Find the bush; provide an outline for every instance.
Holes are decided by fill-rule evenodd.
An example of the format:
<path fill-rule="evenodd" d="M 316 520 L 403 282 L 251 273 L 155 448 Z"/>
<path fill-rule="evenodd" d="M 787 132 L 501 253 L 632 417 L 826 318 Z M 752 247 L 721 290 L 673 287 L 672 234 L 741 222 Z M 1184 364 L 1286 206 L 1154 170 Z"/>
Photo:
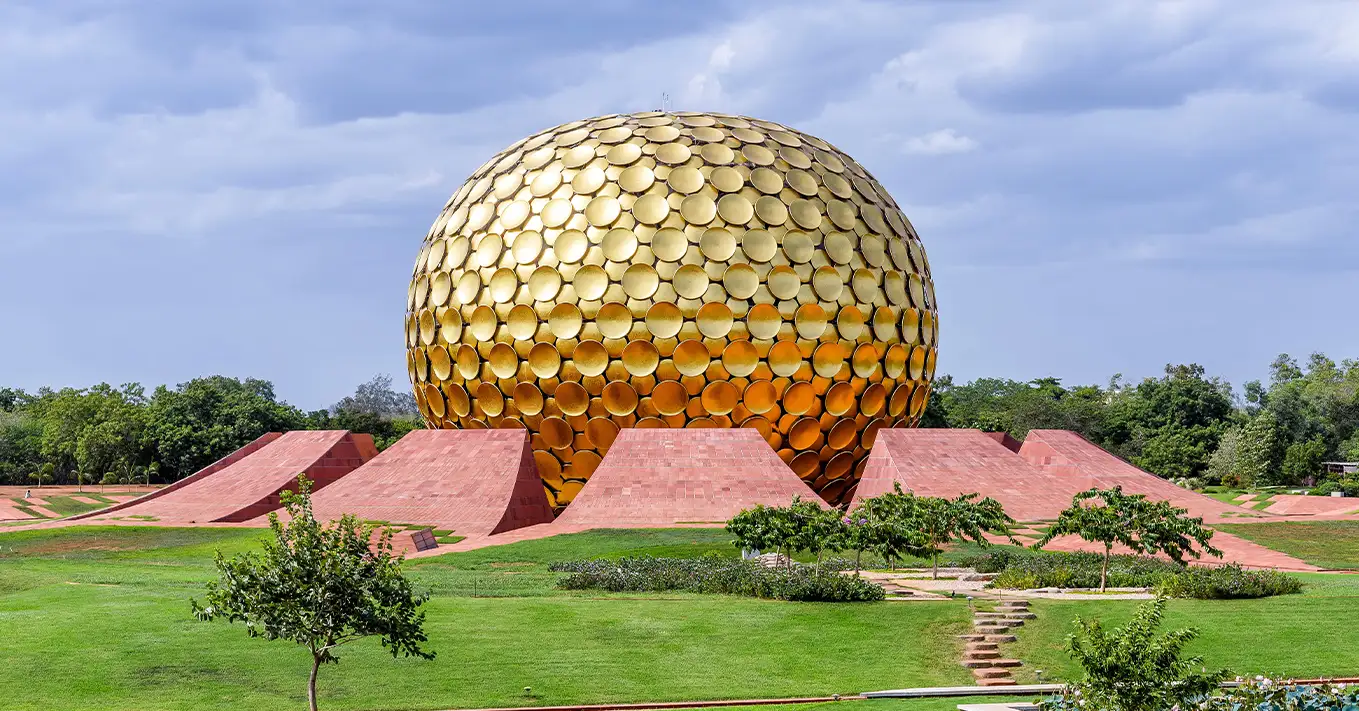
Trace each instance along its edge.
<path fill-rule="evenodd" d="M 692 559 L 633 557 L 611 560 L 589 560 L 553 563 L 548 570 L 569 573 L 558 580 L 558 587 L 571 590 L 601 590 L 611 592 L 652 592 L 679 591 L 713 594 L 726 594 L 794 601 L 847 602 L 876 601 L 886 597 L 883 588 L 859 577 L 844 575 L 831 568 L 795 564 L 790 568 L 766 568 L 756 562 L 709 555 Z"/>
<path fill-rule="evenodd" d="M 1346 497 L 1354 497 L 1359 496 L 1359 480 L 1349 478 L 1337 480 L 1328 480 L 1321 483 L 1309 490 L 1309 495 L 1324 496 L 1328 496 L 1337 491 L 1342 491 Z"/>
<path fill-rule="evenodd" d="M 1245 570 L 1235 564 L 1214 568 L 1184 567 L 1168 561 L 1143 556 L 1117 555 L 1110 558 L 1109 585 L 1116 587 L 1149 587 L 1168 597 L 1204 599 L 1249 599 L 1301 592 L 1302 582 L 1282 572 Z M 999 573 L 992 582 L 993 587 L 1008 589 L 1061 588 L 1098 588 L 1101 556 L 1095 553 L 1030 552 L 1011 549 L 997 549 L 983 554 L 962 559 L 961 564 L 983 573 Z"/>
<path fill-rule="evenodd" d="M 1170 597 L 1202 599 L 1250 599 L 1279 595 L 1300 593 L 1303 587 L 1301 581 L 1282 572 L 1270 570 L 1244 570 L 1237 563 L 1214 568 L 1191 568 L 1161 581 L 1156 587 L 1157 593 Z"/>
<path fill-rule="evenodd" d="M 1068 588 L 1099 588 L 1102 554 L 1079 552 L 1071 553 L 1057 552 L 1037 553 L 1003 549 L 964 559 L 963 564 L 985 573 L 1000 573 L 992 582 L 993 587 L 1013 589 L 1027 589 L 1045 587 Z M 1115 587 L 1153 587 L 1166 578 L 1180 573 L 1183 569 L 1180 565 L 1154 558 L 1128 555 L 1116 555 L 1109 558 L 1108 585 Z"/>

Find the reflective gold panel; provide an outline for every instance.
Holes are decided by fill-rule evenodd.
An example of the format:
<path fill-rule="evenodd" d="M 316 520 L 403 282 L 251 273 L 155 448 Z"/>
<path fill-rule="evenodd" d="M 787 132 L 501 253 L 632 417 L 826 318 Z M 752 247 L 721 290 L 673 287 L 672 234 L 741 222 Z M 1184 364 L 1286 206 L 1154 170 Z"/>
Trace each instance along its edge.
<path fill-rule="evenodd" d="M 916 425 L 928 401 L 937 357 L 938 318 L 928 261 L 917 234 L 887 192 L 859 163 L 822 140 L 771 122 L 717 113 L 649 112 L 576 121 L 526 138 L 489 160 L 457 190 L 422 243 L 409 287 L 404 330 L 408 368 L 422 414 L 430 427 L 527 427 L 548 498 L 560 509 L 580 490 L 622 427 L 744 427 L 757 429 L 790 467 L 833 503 L 849 498 L 879 427 Z"/>

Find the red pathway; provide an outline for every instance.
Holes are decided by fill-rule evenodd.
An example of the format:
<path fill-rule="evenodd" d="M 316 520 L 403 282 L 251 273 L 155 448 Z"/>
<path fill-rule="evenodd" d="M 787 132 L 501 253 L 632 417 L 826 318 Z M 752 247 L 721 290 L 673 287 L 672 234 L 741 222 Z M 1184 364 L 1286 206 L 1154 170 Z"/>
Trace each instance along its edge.
<path fill-rule="evenodd" d="M 333 520 L 348 512 L 364 520 L 423 525 L 452 530 L 462 536 L 485 536 L 554 520 L 533 459 L 526 430 L 494 430 L 418 430 L 410 433 L 381 454 L 312 497 L 314 513 L 319 520 Z"/>
<path fill-rule="evenodd" d="M 894 483 L 900 483 L 902 489 L 918 495 L 949 498 L 975 492 L 998 500 L 1008 514 L 1020 521 L 1055 519 L 1061 511 L 1069 506 L 1075 493 L 1090 488 L 1090 480 L 1083 477 L 1059 476 L 1018 456 L 997 437 L 974 429 L 882 429 L 878 434 L 850 508 L 856 506 L 864 499 L 892 491 Z"/>
<path fill-rule="evenodd" d="M 1280 494 L 1270 498 L 1271 504 L 1263 510 L 1267 513 L 1281 515 L 1342 515 L 1354 513 L 1359 510 L 1359 499 L 1351 497 L 1329 497 Z"/>
<path fill-rule="evenodd" d="M 821 504 L 821 499 L 785 464 L 755 429 L 623 429 L 588 482 L 553 526 L 572 527 L 607 527 L 668 526 L 687 523 L 723 523 L 737 513 L 756 504 L 787 505 L 796 494 Z"/>
<path fill-rule="evenodd" d="M 97 512 L 85 518 L 92 523 L 109 518 L 114 513 L 120 518 L 135 516 L 152 518 L 163 523 L 243 522 L 280 507 L 279 493 L 293 487 L 298 475 L 306 473 L 317 492 L 377 455 L 370 435 L 336 431 L 294 431 L 280 436 L 222 467 L 207 472 L 180 486 L 170 487 L 127 504 Z"/>

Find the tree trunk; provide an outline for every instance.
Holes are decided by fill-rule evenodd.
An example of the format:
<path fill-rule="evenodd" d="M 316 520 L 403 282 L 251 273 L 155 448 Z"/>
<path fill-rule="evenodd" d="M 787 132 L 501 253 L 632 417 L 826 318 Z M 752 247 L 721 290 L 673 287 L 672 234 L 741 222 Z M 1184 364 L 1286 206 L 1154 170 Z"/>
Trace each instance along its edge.
<path fill-rule="evenodd" d="M 937 580 L 938 578 L 938 565 L 939 553 L 935 552 L 933 555 L 933 570 L 932 579 Z"/>
<path fill-rule="evenodd" d="M 1102 564 L 1100 584 L 1100 593 L 1105 592 L 1107 583 L 1107 571 L 1111 553 L 1111 545 L 1107 544 Z"/>
<path fill-rule="evenodd" d="M 316 683 L 321 660 L 320 655 L 314 655 L 314 659 L 308 686 L 308 698 L 310 711 L 317 711 L 318 707 L 317 703 L 316 688 Z"/>
<path fill-rule="evenodd" d="M 862 549 L 857 549 L 856 552 L 855 566 L 855 570 L 856 576 L 860 576 L 861 564 Z"/>

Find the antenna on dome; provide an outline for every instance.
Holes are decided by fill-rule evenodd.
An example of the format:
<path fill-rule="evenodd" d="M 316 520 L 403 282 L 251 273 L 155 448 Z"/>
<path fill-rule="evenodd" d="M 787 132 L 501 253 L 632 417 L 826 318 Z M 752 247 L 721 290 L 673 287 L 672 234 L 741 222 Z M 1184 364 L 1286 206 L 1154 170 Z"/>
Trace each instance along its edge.
<path fill-rule="evenodd" d="M 671 107 L 669 93 L 662 93 L 662 104 L 661 111 L 668 113 Z"/>

